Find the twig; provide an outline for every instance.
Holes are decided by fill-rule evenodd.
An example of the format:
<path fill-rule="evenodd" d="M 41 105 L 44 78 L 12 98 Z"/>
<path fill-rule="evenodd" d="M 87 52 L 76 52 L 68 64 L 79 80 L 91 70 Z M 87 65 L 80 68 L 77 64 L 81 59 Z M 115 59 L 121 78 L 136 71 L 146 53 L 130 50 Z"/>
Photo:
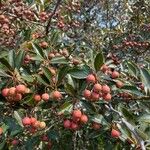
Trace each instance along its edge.
<path fill-rule="evenodd" d="M 120 116 L 122 122 L 133 134 L 138 141 L 138 143 L 139 143 L 142 150 L 146 150 L 144 143 L 144 142 L 138 134 L 134 127 L 135 126 L 133 126 L 128 122 L 125 120 L 125 117 L 124 119 L 122 113 L 114 109 L 110 103 L 109 105 L 108 105 L 110 110 L 116 113 Z"/>
<path fill-rule="evenodd" d="M 46 29 L 46 35 L 48 35 L 51 22 L 52 19 L 55 14 L 57 9 L 60 4 L 61 0 L 57 0 L 56 6 L 55 6 L 54 10 L 50 16 L 50 18 L 49 18 L 45 31 Z"/>

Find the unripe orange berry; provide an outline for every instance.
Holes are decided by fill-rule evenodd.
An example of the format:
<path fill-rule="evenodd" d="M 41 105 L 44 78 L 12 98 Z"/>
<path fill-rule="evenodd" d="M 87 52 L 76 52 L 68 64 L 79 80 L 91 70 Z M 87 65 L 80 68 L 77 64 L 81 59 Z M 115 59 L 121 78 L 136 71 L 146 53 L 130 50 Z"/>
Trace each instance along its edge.
<path fill-rule="evenodd" d="M 33 125 L 33 127 L 38 128 L 40 127 L 40 123 L 42 123 L 40 121 L 36 121 Z"/>
<path fill-rule="evenodd" d="M 81 122 L 83 123 L 87 123 L 88 122 L 88 118 L 87 115 L 85 115 L 83 114 L 80 119 Z"/>
<path fill-rule="evenodd" d="M 43 129 L 46 127 L 46 123 L 44 122 L 40 122 L 39 126 L 42 130 Z"/>
<path fill-rule="evenodd" d="M 0 126 L 0 136 L 3 132 L 3 130 Z"/>

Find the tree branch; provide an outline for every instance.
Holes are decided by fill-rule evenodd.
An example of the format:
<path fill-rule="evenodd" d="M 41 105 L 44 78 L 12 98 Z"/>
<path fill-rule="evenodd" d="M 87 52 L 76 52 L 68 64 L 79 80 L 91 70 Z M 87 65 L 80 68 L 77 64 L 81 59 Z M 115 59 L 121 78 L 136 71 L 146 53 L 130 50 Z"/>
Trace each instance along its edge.
<path fill-rule="evenodd" d="M 114 109 L 110 103 L 109 105 L 108 105 L 110 110 L 116 113 L 120 116 L 122 122 L 130 131 L 135 137 L 137 139 L 140 146 L 142 150 L 146 150 L 144 143 L 144 142 L 140 136 L 138 134 L 134 127 L 135 126 L 133 126 L 128 122 L 125 120 L 125 117 L 124 119 L 122 113 Z"/>
<path fill-rule="evenodd" d="M 49 19 L 45 30 L 46 30 L 46 35 L 48 35 L 51 22 L 52 19 L 56 12 L 58 7 L 60 4 L 61 0 L 57 0 L 57 2 L 55 6 L 54 10 L 51 15 Z"/>

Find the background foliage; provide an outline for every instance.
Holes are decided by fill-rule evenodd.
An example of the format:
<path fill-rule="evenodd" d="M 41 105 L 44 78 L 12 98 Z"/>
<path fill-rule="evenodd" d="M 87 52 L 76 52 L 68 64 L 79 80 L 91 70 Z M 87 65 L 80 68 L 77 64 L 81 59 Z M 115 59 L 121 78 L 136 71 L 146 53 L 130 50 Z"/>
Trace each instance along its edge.
<path fill-rule="evenodd" d="M 85 0 L 59 0 L 55 1 L 45 0 L 28 0 L 24 1 L 18 0 L 12 0 L 6 1 L 0 0 L 0 46 L 0 85 L 1 91 L 5 88 L 10 88 L 22 84 L 26 86 L 27 90 L 18 99 L 15 97 L 5 97 L 1 92 L 0 99 L 0 111 L 1 115 L 0 120 L 0 126 L 3 131 L 0 135 L 0 150 L 15 149 L 28 149 L 49 149 L 60 150 L 75 149 L 73 150 L 84 149 L 94 150 L 113 149 L 119 150 L 126 149 L 150 149 L 150 40 L 150 0 Z M 101 85 L 107 84 L 111 90 L 111 100 L 107 100 L 102 96 L 94 101 L 85 97 L 83 93 L 85 89 L 93 90 L 93 84 L 87 84 L 87 76 L 92 73 Z M 78 109 L 89 118 L 86 123 L 77 123 L 77 128 L 73 129 L 68 129 L 64 127 L 64 122 L 67 118 L 72 121 L 72 112 Z M 34 117 L 38 120 L 45 123 L 46 127 L 35 128 L 30 126 L 24 126 L 22 119 L 26 117 Z M 38 94 L 41 95 L 48 92 L 49 98 L 45 101 L 41 99 L 37 101 L 34 95 Z M 121 136 L 114 138 L 111 134 L 112 129 L 119 131 Z M 62 96 L 58 98 L 54 97 L 54 91 L 59 91 Z M 113 71 L 119 72 L 119 77 L 112 78 Z M 104 72 L 104 66 L 108 68 Z M 97 130 L 94 124 L 98 125 Z"/>

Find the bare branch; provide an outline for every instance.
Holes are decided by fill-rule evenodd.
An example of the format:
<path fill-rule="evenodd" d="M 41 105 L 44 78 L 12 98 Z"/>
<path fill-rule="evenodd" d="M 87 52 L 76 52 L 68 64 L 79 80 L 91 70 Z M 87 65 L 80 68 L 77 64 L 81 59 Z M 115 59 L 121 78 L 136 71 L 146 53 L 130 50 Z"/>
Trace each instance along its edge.
<path fill-rule="evenodd" d="M 51 21 L 57 10 L 57 9 L 59 6 L 61 2 L 61 0 L 57 0 L 57 2 L 55 6 L 54 10 L 51 15 L 49 19 L 45 30 L 46 30 L 46 35 L 48 35 L 51 22 Z"/>

